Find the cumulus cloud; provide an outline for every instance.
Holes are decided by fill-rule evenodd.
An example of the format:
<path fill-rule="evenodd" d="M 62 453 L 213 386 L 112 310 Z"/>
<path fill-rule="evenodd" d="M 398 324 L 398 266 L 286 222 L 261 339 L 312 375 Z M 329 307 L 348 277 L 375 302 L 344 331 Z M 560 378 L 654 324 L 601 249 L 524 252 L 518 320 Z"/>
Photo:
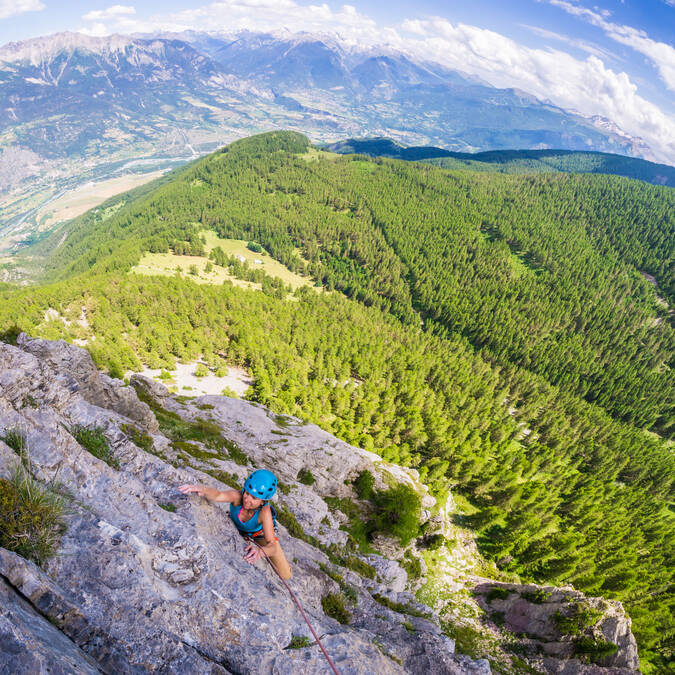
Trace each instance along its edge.
<path fill-rule="evenodd" d="M 4 19 L 24 13 L 34 11 L 40 11 L 45 9 L 45 5 L 39 0 L 0 0 L 0 19 Z"/>
<path fill-rule="evenodd" d="M 115 5 L 103 10 L 98 10 L 90 11 L 82 17 L 85 21 L 103 21 L 113 19 L 117 19 L 128 16 L 135 15 L 136 11 L 133 6 Z"/>
<path fill-rule="evenodd" d="M 408 42 L 407 47 L 414 54 L 481 77 L 496 86 L 519 88 L 564 108 L 573 109 L 588 115 L 598 115 L 609 118 L 630 134 L 641 137 L 652 147 L 655 158 L 671 162 L 675 154 L 675 120 L 667 115 L 657 106 L 638 95 L 637 88 L 626 73 L 617 73 L 606 67 L 601 59 L 594 54 L 582 61 L 561 50 L 527 48 L 504 36 L 489 30 L 461 24 L 454 25 L 442 18 L 404 22 L 404 28 L 419 37 Z"/>
<path fill-rule="evenodd" d="M 98 19 L 92 17 L 83 32 L 94 34 L 195 30 L 233 32 L 239 30 L 309 32 L 337 34 L 345 44 L 364 46 L 388 46 L 402 51 L 419 60 L 435 61 L 447 67 L 478 76 L 495 86 L 518 88 L 561 107 L 576 110 L 587 115 L 598 115 L 609 118 L 631 135 L 642 137 L 651 147 L 656 159 L 670 162 L 675 155 L 675 120 L 664 113 L 659 107 L 640 96 L 635 85 L 626 73 L 614 71 L 605 65 L 602 53 L 591 53 L 584 59 L 576 58 L 562 49 L 526 47 L 497 32 L 465 24 L 454 24 L 440 17 L 411 18 L 396 26 L 381 26 L 348 4 L 335 11 L 325 4 L 300 5 L 294 0 L 221 0 L 210 4 L 164 15 L 141 19 L 129 13 Z"/>
<path fill-rule="evenodd" d="M 567 0 L 548 0 L 549 4 L 562 9 L 569 14 L 576 16 L 601 29 L 613 40 L 630 47 L 650 59 L 658 71 L 660 76 L 670 90 L 675 90 L 675 48 L 668 44 L 652 40 L 645 32 L 626 25 L 621 25 L 608 21 L 609 13 L 596 11 L 572 3 Z"/>

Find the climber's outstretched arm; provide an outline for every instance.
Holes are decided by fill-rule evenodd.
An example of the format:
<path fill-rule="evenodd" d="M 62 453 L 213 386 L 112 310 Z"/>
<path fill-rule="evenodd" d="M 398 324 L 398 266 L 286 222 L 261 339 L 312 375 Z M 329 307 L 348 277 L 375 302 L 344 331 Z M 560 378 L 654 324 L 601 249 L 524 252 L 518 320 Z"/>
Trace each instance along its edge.
<path fill-rule="evenodd" d="M 234 490 L 229 490 L 221 491 L 215 488 L 201 485 L 185 484 L 178 487 L 179 491 L 184 494 L 196 493 L 198 495 L 214 502 L 230 502 L 236 505 L 240 503 L 241 499 L 241 492 Z"/>

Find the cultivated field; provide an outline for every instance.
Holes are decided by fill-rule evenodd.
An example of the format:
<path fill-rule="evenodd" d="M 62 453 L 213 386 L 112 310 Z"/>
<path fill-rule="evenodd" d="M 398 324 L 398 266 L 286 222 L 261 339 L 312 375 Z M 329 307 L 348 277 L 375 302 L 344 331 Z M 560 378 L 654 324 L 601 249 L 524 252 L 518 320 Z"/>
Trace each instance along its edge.
<path fill-rule="evenodd" d="M 165 172 L 161 170 L 142 174 L 131 174 L 98 182 L 87 183 L 66 194 L 47 205 L 37 213 L 37 219 L 39 230 L 47 229 L 58 223 L 67 221 L 87 211 L 113 196 L 130 190 L 161 176 Z"/>

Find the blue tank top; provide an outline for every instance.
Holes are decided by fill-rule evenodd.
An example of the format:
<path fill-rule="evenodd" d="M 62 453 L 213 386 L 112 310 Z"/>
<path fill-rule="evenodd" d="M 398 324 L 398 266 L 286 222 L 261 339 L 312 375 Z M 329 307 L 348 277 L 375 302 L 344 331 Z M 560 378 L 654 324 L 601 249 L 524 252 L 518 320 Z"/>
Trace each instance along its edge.
<path fill-rule="evenodd" d="M 260 522 L 260 510 L 264 507 L 261 507 L 255 511 L 253 516 L 248 521 L 241 521 L 239 517 L 242 506 L 236 506 L 232 503 L 230 503 L 229 516 L 241 534 L 252 535 L 262 531 L 262 525 Z M 273 525 L 276 529 L 276 512 L 273 506 L 270 505 L 273 519 Z"/>

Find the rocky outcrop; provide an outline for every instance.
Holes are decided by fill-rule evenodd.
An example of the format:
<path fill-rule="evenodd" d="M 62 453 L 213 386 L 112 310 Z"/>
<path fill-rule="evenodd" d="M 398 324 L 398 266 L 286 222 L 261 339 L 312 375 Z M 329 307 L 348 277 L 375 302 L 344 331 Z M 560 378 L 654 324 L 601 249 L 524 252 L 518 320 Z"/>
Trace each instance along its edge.
<path fill-rule="evenodd" d="M 272 468 L 279 478 L 279 536 L 293 571 L 292 586 L 342 675 L 368 673 L 489 674 L 489 662 L 456 654 L 454 641 L 443 634 L 437 614 L 412 596 L 400 546 L 389 537 L 376 538 L 377 554 L 361 555 L 350 547 L 349 535 L 339 527 L 348 518 L 334 505 L 355 498 L 351 482 L 364 470 L 371 471 L 380 490 L 392 482 L 406 482 L 419 492 L 426 518 L 434 503 L 414 471 L 386 464 L 376 455 L 344 443 L 319 428 L 246 401 L 215 396 L 188 399 L 171 395 L 163 385 L 135 375 L 129 387 L 98 372 L 86 351 L 66 343 L 31 339 L 21 334 L 15 346 L 0 343 L 0 438 L 10 429 L 24 438 L 31 474 L 68 497 L 67 526 L 55 555 L 41 568 L 10 551 L 0 549 L 0 669 L 15 661 L 24 672 L 45 672 L 49 661 L 64 672 L 143 673 L 327 673 L 327 664 L 285 588 L 263 560 L 253 567 L 242 559 L 244 544 L 222 506 L 176 490 L 181 483 L 206 483 L 223 489 L 240 485 L 254 466 Z M 530 663 L 543 672 L 571 674 L 628 674 L 639 668 L 635 642 L 620 604 L 583 596 L 572 589 L 543 588 L 475 579 L 471 589 L 489 619 L 504 626 Z M 92 429 L 110 447 L 111 457 L 100 459 L 75 439 L 82 427 Z M 20 461 L 16 452 L 0 439 L 0 478 L 7 478 Z M 426 536 L 443 531 L 443 510 L 428 523 Z M 344 605 L 340 611 L 329 610 L 330 598 Z"/>
<path fill-rule="evenodd" d="M 256 404 L 213 396 L 182 403 L 147 381 L 135 381 L 142 397 L 180 428 L 222 432 L 223 444 L 213 448 L 207 440 L 176 441 L 162 433 L 150 408 L 132 388 L 98 373 L 85 351 L 65 343 L 19 337 L 17 346 L 0 344 L 0 430 L 14 430 L 26 440 L 32 474 L 70 496 L 65 530 L 56 553 L 41 569 L 10 551 L 0 550 L 1 588 L 21 606 L 2 618 L 13 626 L 12 640 L 0 642 L 1 657 L 8 662 L 21 644 L 39 660 L 43 652 L 36 645 L 52 646 L 51 658 L 67 672 L 88 672 L 87 667 L 111 673 L 175 672 L 206 673 L 326 673 L 327 664 L 287 592 L 264 561 L 253 567 L 242 559 L 243 542 L 221 506 L 176 491 L 183 482 L 207 483 L 224 489 L 242 479 L 255 465 L 273 468 L 284 485 L 283 503 L 276 504 L 297 516 L 293 537 L 280 525 L 280 537 L 294 573 L 291 583 L 340 673 L 489 673 L 488 664 L 454 654 L 454 642 L 443 634 L 434 613 L 401 590 L 400 577 L 391 588 L 377 576 L 360 574 L 336 563 L 346 534 L 337 529 L 338 521 L 321 497 L 350 495 L 346 482 L 379 459 L 296 419 L 279 417 Z M 106 438 L 116 462 L 105 463 L 74 439 L 74 428 L 95 428 Z M 340 623 L 326 614 L 322 600 L 331 594 L 343 598 L 349 623 Z M 0 475 L 7 477 L 18 459 L 11 447 L 0 441 Z M 297 480 L 301 468 L 312 475 L 311 487 Z M 76 657 L 88 666 L 78 669 Z M 48 630 L 60 637 L 48 639 Z"/>
<path fill-rule="evenodd" d="M 63 675 L 76 672 L 85 675 L 92 675 L 100 672 L 96 661 L 87 655 L 80 649 L 59 630 L 46 620 L 30 603 L 25 600 L 9 585 L 0 577 L 0 646 L 0 673 L 22 673 Z"/>
<path fill-rule="evenodd" d="M 496 620 L 515 636 L 520 645 L 521 652 L 527 655 L 530 661 L 548 673 L 581 674 L 588 675 L 611 673 L 617 675 L 626 675 L 637 672 L 639 668 L 637 644 L 631 630 L 631 621 L 619 602 L 586 596 L 570 587 L 560 588 L 513 584 L 496 584 L 481 583 L 476 587 L 479 603 L 492 619 Z"/>

